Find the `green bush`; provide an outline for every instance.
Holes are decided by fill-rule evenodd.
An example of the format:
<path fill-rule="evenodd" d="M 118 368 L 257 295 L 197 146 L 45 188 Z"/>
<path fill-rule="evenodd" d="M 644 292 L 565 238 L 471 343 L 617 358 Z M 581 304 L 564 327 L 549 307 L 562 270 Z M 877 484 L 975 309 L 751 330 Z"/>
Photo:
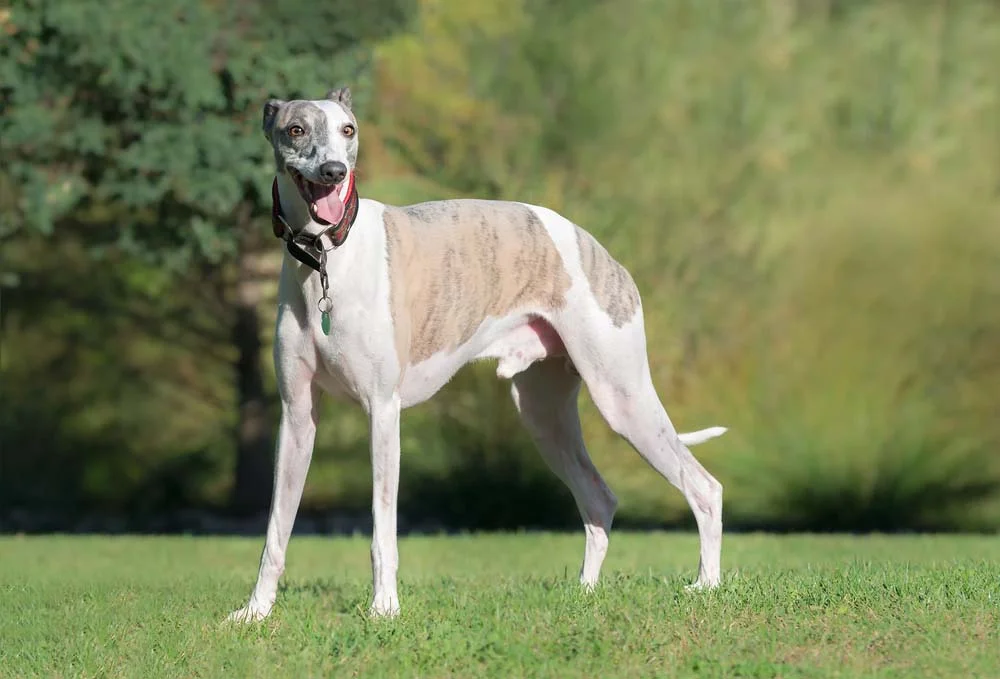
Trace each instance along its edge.
<path fill-rule="evenodd" d="M 1000 7 L 994 2 L 816 1 L 636 0 L 628 3 L 437 0 L 416 3 L 412 22 L 400 33 L 373 32 L 370 88 L 362 122 L 362 194 L 394 204 L 455 195 L 495 196 L 549 205 L 595 233 L 633 273 L 642 294 L 653 378 L 679 430 L 724 423 L 731 433 L 694 451 L 726 486 L 727 525 L 812 529 L 975 529 L 1000 527 L 1000 421 L 996 416 L 1000 314 Z M 24 386 L 57 363 L 71 390 L 37 397 L 49 411 L 5 410 L 4 441 L 48 441 L 32 431 L 60 429 L 52 459 L 69 460 L 75 439 L 84 443 L 92 468 L 106 470 L 106 502 L 146 493 L 159 474 L 191 474 L 193 487 L 172 494 L 182 502 L 220 503 L 228 487 L 234 398 L 225 380 L 225 336 L 209 350 L 179 347 L 174 336 L 124 335 L 110 348 L 94 339 L 125 328 L 116 315 L 75 313 L 73 326 L 55 317 L 66 309 L 36 300 L 61 298 L 81 277 L 42 276 L 32 249 L 19 245 L 16 258 L 43 287 L 5 307 L 3 396 L 39 393 Z M 506 390 L 484 365 L 462 373 L 438 398 L 403 417 L 403 503 L 408 512 L 464 525 L 493 526 L 572 521 L 572 501 L 554 483 L 518 426 Z M 364 417 L 342 405 L 324 404 L 306 505 L 368 507 L 370 478 Z M 589 400 L 583 397 L 584 428 L 592 455 L 620 499 L 622 520 L 689 522 L 684 501 L 604 426 Z M 186 306 L 212 316 L 195 272 L 155 311 L 173 319 Z M 170 393 L 133 387 L 114 411 L 112 393 L 137 371 L 173 376 Z M 98 298 L 115 287 L 116 276 L 97 271 L 87 280 Z M 45 464 L 38 463 L 24 488 L 45 488 Z M 17 186 L 0 172 L 0 207 Z M 500 498 L 518 497 L 516 511 L 500 509 Z M 72 247 L 72 233 L 56 245 Z"/>
<path fill-rule="evenodd" d="M 448 160 L 436 176 L 446 182 L 459 175 L 482 194 L 502 185 L 502 196 L 551 205 L 592 231 L 632 270 L 643 295 L 653 374 L 679 429 L 720 422 L 734 427 L 730 436 L 696 451 L 726 484 L 730 520 L 814 528 L 969 527 L 1000 522 L 996 497 L 998 428 L 993 393 L 997 378 L 1000 234 L 1000 84 L 993 64 L 1000 63 L 1000 10 L 994 3 L 796 2 L 749 4 L 640 0 L 627 6 L 509 3 L 505 26 L 470 43 L 459 37 L 461 21 L 487 21 L 460 3 L 440 3 L 417 28 L 436 40 L 422 52 L 423 63 L 400 66 L 386 47 L 384 97 L 402 96 L 426 116 L 388 116 L 389 130 L 406 129 L 396 141 L 421 158 L 431 151 Z M 612 435 L 585 401 L 591 451 L 622 499 L 622 514 L 676 521 L 688 517 L 683 502 Z M 434 71 L 450 97 L 430 96 L 391 77 L 394 67 L 406 72 Z M 474 127 L 449 128 L 451 108 L 486 117 L 493 136 L 477 137 Z M 488 162 L 469 150 L 492 141 Z M 823 497 L 844 498 L 833 511 Z M 457 61 L 477 68 L 444 69 Z"/>

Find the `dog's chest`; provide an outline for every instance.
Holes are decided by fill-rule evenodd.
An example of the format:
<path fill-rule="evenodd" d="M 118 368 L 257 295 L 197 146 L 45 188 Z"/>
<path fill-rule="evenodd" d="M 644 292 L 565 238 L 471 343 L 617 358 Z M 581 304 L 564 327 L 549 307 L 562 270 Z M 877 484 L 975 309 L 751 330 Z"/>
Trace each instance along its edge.
<path fill-rule="evenodd" d="M 363 256 L 354 262 L 360 266 L 343 267 L 342 275 L 332 276 L 329 294 L 332 303 L 329 334 L 324 333 L 318 309 L 319 296 L 310 306 L 318 311 L 309 328 L 309 337 L 314 346 L 317 359 L 317 373 L 322 386 L 333 394 L 363 402 L 373 391 L 391 387 L 399 371 L 393 339 L 393 330 L 388 301 L 388 286 L 384 269 L 380 271 L 376 260 L 365 266 Z"/>
<path fill-rule="evenodd" d="M 313 326 L 311 336 L 315 346 L 322 386 L 330 392 L 360 401 L 375 388 L 391 381 L 393 373 L 398 372 L 392 340 L 392 329 L 385 315 L 377 309 L 378 304 L 359 300 L 347 300 L 335 304 L 331 316 L 331 326 L 329 335 L 324 334 L 318 323 Z"/>

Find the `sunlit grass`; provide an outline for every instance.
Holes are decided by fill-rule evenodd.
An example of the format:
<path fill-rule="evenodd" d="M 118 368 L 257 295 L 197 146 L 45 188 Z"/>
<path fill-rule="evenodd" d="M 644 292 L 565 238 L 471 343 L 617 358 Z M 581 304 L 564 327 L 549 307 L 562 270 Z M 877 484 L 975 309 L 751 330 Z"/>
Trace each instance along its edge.
<path fill-rule="evenodd" d="M 694 594 L 684 591 L 696 568 L 697 540 L 690 534 L 620 534 L 613 537 L 602 586 L 586 596 L 574 580 L 583 542 L 581 535 L 530 534 L 403 539 L 400 546 L 402 617 L 393 621 L 370 621 L 364 614 L 370 595 L 368 539 L 293 538 L 285 581 L 272 617 L 256 627 L 230 628 L 219 621 L 247 596 L 255 574 L 261 539 L 133 538 L 3 538 L 0 546 L 0 677 L 100 676 L 303 677 L 333 676 L 410 677 L 528 676 L 961 677 L 994 675 L 1000 631 L 1000 543 L 994 538 L 932 537 L 804 537 L 726 536 L 724 584 L 717 592 Z"/>

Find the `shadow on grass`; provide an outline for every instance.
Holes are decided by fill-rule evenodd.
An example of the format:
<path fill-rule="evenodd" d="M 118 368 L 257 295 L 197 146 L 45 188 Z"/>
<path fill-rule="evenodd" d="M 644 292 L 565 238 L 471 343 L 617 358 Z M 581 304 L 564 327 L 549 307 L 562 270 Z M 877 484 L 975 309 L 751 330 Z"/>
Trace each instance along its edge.
<path fill-rule="evenodd" d="M 315 601 L 327 602 L 330 610 L 340 614 L 351 614 L 367 610 L 370 597 L 370 589 L 367 585 L 349 584 L 327 579 L 320 579 L 302 582 L 280 583 L 279 588 L 280 597 L 284 602 L 299 598 Z"/>

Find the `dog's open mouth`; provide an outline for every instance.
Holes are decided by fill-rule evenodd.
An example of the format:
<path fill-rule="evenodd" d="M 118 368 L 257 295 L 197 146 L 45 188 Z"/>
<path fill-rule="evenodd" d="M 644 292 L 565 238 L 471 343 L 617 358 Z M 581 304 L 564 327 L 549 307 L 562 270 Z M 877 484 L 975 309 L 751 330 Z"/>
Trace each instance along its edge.
<path fill-rule="evenodd" d="M 346 193 L 349 187 L 349 178 L 336 185 L 321 184 L 309 181 L 297 170 L 288 167 L 289 173 L 297 187 L 301 196 L 308 206 L 311 217 L 314 221 L 323 225 L 331 225 L 336 224 L 342 219 L 345 209 Z"/>

